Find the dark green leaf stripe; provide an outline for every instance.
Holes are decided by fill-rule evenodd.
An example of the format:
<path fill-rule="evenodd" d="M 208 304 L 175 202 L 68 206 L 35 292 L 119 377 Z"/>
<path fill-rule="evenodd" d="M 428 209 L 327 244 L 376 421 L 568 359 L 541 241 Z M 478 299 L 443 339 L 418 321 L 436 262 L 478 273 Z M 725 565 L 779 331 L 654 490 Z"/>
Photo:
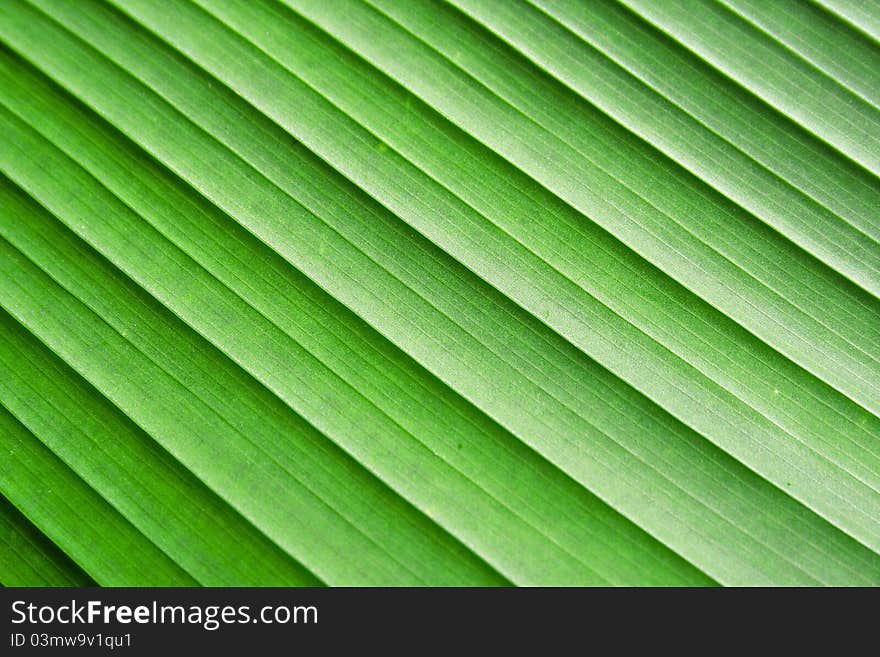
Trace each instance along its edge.
<path fill-rule="evenodd" d="M 4 586 L 87 586 L 94 585 L 94 581 L 87 575 L 49 539 L 37 529 L 5 498 L 0 498 L 0 582 Z"/>
<path fill-rule="evenodd" d="M 753 2 L 402 0 L 7 0 L 0 9 L 0 436 L 5 441 L 1 493 L 10 501 L 0 581 L 119 584 L 292 585 L 705 585 L 709 584 L 872 585 L 880 584 L 880 75 L 873 11 L 841 3 Z"/>
<path fill-rule="evenodd" d="M 101 585 L 120 586 L 133 581 L 142 581 L 145 586 L 192 586 L 197 582 L 131 524 L 131 523 L 39 441 L 4 408 L 0 407 L 0 456 L 0 492 L 6 499 L 16 500 L 19 509 L 31 522 Z"/>
<path fill-rule="evenodd" d="M 14 374 L 0 383 L 0 400 L 50 448 L 167 553 L 200 582 L 207 585 L 314 585 L 319 582 L 228 508 L 123 415 L 78 378 L 49 351 L 7 316 L 0 329 L 0 362 Z"/>

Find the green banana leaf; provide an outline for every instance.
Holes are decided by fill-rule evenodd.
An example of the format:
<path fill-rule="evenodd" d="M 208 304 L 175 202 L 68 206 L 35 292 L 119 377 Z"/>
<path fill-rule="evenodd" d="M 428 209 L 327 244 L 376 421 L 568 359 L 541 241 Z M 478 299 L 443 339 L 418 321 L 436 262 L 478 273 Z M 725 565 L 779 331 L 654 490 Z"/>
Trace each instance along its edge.
<path fill-rule="evenodd" d="M 3 0 L 0 9 L 0 576 L 2 585 L 113 586 L 880 585 L 880 4 L 839 0 Z"/>

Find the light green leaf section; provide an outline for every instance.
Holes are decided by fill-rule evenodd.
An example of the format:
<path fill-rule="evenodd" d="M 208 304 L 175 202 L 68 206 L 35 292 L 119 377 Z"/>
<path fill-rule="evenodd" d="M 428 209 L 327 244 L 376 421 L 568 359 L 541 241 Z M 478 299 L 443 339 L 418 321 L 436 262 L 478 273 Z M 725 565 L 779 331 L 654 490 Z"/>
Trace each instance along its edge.
<path fill-rule="evenodd" d="M 243 40 L 183 3 L 172 15 L 149 3 L 127 3 L 126 7 L 227 82 L 313 148 L 422 231 L 437 235 L 443 228 L 444 247 L 466 262 L 485 255 L 486 246 L 499 237 L 483 232 L 480 239 L 462 246 L 456 228 L 437 225 L 436 212 L 438 207 L 462 221 L 480 221 L 471 207 L 391 150 L 384 163 L 398 173 L 391 177 L 374 167 L 366 169 L 366 162 L 374 156 L 362 128 L 319 97 L 300 84 Z M 657 379 L 644 376 L 645 359 L 618 352 L 612 343 L 607 352 L 598 352 L 602 363 L 620 373 L 623 368 L 631 368 L 627 378 L 637 385 L 661 384 L 651 391 L 666 407 L 679 410 L 678 414 L 702 422 L 695 427 L 717 438 L 722 446 L 794 494 L 806 496 L 805 502 L 816 506 L 872 546 L 877 540 L 876 514 L 872 511 L 879 499 L 873 485 L 851 478 L 843 463 L 835 476 L 826 451 L 817 444 L 825 437 L 818 432 L 805 442 L 799 431 L 788 441 L 773 440 L 779 428 L 732 396 L 709 383 L 696 386 L 687 381 L 693 371 L 686 367 L 669 367 L 667 350 L 659 352 L 666 370 Z M 596 343 L 580 336 L 595 333 L 595 323 L 572 310 L 587 311 L 589 301 L 580 294 L 566 298 L 568 289 L 546 262 L 522 252 L 517 242 L 512 253 L 501 251 L 491 263 L 495 273 L 518 255 L 527 259 L 516 269 L 490 279 L 512 298 L 522 300 L 530 266 L 544 275 L 534 283 L 535 296 L 522 302 L 540 317 L 548 317 L 545 308 L 555 302 L 550 320 L 567 339 L 597 355 Z M 389 66 L 398 60 L 389 38 L 375 40 L 376 22 L 359 34 L 359 48 L 382 48 Z M 344 20 L 324 5 L 315 4 L 313 10 L 337 22 L 341 29 L 352 29 L 358 5 L 352 5 Z M 820 491 L 815 483 L 837 480 L 855 495 L 849 504 L 827 489 Z M 625 324 L 616 333 L 624 331 L 626 348 L 657 348 Z M 775 402 L 776 397 L 764 382 L 759 388 L 745 391 L 764 408 Z M 858 438 L 863 426 L 854 422 L 855 449 L 865 458 L 872 460 L 868 435 Z M 88 29 L 89 39 L 103 39 L 105 48 L 114 50 L 112 32 Z M 442 71 L 435 67 L 407 81 L 414 86 L 421 80 L 436 80 Z M 854 406 L 848 411 L 869 421 L 873 418 Z M 865 474 L 876 473 L 876 466 L 856 466 Z M 414 61 L 419 53 L 416 42 L 406 60 Z M 706 417 L 705 408 L 717 409 L 715 418 Z M 498 121 L 481 121 L 479 127 L 496 125 Z M 804 410 L 788 419 L 797 423 Z M 137 66 L 129 54 L 125 66 Z M 445 101 L 436 95 L 431 99 L 439 104 Z M 176 29 L 185 20 L 189 29 Z M 608 314 L 607 306 L 596 310 Z M 668 383 L 663 374 L 674 377 Z M 470 263 L 475 270 L 481 263 Z M 316 118 L 307 120 L 310 111 Z"/>
<path fill-rule="evenodd" d="M 880 108 L 853 93 L 834 79 L 817 69 L 775 40 L 722 5 L 710 0 L 624 0 L 625 4 L 677 41 L 737 82 L 876 175 L 880 172 L 880 155 L 877 148 L 877 135 L 880 130 Z"/>
<path fill-rule="evenodd" d="M 786 119 L 696 57 L 676 47 L 664 36 L 612 1 L 541 0 L 536 8 L 496 10 L 490 2 L 462 0 L 458 6 L 563 84 L 779 232 L 876 294 L 878 283 L 878 191 L 873 177 Z M 575 145 L 588 143 L 583 137 L 584 108 L 576 96 L 544 81 L 540 98 L 553 98 L 553 112 L 514 84 L 524 75 L 541 78 L 513 55 L 490 54 L 490 49 L 462 48 L 463 34 L 473 34 L 469 42 L 488 39 L 450 8 L 443 15 L 462 28 L 453 33 L 429 29 L 425 21 L 432 13 L 407 9 L 409 4 L 383 0 L 376 4 L 446 54 L 459 52 L 458 64 Z M 702 214 L 721 219 L 705 225 L 668 202 L 645 186 L 640 191 L 693 234 L 808 313 L 815 302 L 789 279 L 773 276 L 742 248 L 751 243 L 756 253 L 774 254 L 777 265 L 781 265 L 777 251 L 796 253 L 770 232 L 756 226 L 751 234 L 738 234 L 743 244 L 732 243 L 731 220 L 745 220 L 743 211 L 715 194 L 694 206 Z M 797 280 L 817 274 L 799 267 Z M 634 178 L 619 166 L 615 172 L 621 179 Z M 847 332 L 846 326 L 831 324 L 829 329 Z M 821 311 L 813 316 L 825 323 L 827 318 Z M 500 56 L 508 65 L 500 70 Z"/>
<path fill-rule="evenodd" d="M 4 226 L 4 236 L 53 274 L 97 308 L 97 312 L 42 271 L 9 241 L 2 242 L 7 267 L 2 278 L 8 311 L 69 362 L 76 362 L 80 373 L 210 485 L 223 489 L 237 508 L 287 551 L 306 554 L 302 560 L 319 576 L 334 563 L 338 583 L 369 583 L 375 579 L 419 583 L 421 574 L 402 567 L 390 548 L 371 539 L 373 531 L 389 541 L 403 542 L 402 550 L 422 551 L 415 563 L 423 568 L 422 578 L 439 583 L 469 581 L 488 569 L 444 535 L 434 531 L 426 519 L 416 515 L 363 472 L 335 452 L 313 466 L 289 444 L 296 438 L 312 444 L 321 439 L 230 363 L 178 323 L 80 243 L 57 235 L 63 228 L 35 208 L 22 205 L 21 212 L 32 213 Z M 330 489 L 318 496 L 311 489 L 322 477 L 340 503 L 359 511 L 361 516 L 333 508 Z M 371 561 L 371 569 L 347 557 L 348 549 Z M 360 484 L 357 499 L 348 494 L 345 487 Z M 398 523 L 397 531 L 378 534 L 390 522 Z M 339 465 L 349 470 L 325 470 L 327 461 Z M 55 312 L 40 311 L 48 298 Z M 316 461 L 324 456 L 318 449 L 308 451 Z M 483 581 L 492 582 L 498 576 L 486 571 Z M 118 292 L 120 285 L 128 285 L 127 292 Z"/>
<path fill-rule="evenodd" d="M 54 543 L 99 584 L 197 583 L 211 585 L 701 585 L 706 584 L 877 585 L 880 581 L 880 254 L 877 45 L 869 10 L 753 2 L 398 0 L 111 0 L 7 0 L 0 5 L 0 434 L 5 442 L 1 493 L 28 518 L 3 517 L 21 559 L 0 550 L 0 565 L 29 582 L 45 560 L 49 582 L 84 581 L 50 546 Z"/>
<path fill-rule="evenodd" d="M 355 386 L 370 394 L 399 424 L 378 424 L 387 436 L 407 426 L 421 429 L 423 440 L 449 463 L 426 461 L 423 451 L 407 454 L 405 441 L 394 456 L 352 441 L 351 428 L 327 429 L 400 488 L 418 500 L 419 492 L 393 471 L 382 470 L 384 461 L 391 458 L 396 470 L 421 472 L 425 478 L 445 481 L 451 487 L 458 477 L 452 465 L 484 488 L 455 488 L 455 498 L 425 499 L 425 506 L 442 508 L 468 500 L 471 513 L 480 512 L 483 534 L 489 522 L 497 523 L 498 541 L 485 547 L 493 559 L 516 559 L 537 576 L 538 568 L 529 555 L 557 552 L 554 566 L 558 583 L 639 581 L 643 559 L 654 560 L 652 541 L 625 522 L 499 429 L 394 351 L 385 348 L 343 309 L 331 314 L 321 306 L 332 303 L 240 231 L 232 233 L 240 241 L 223 239 L 224 232 L 233 226 L 154 166 L 140 191 L 150 199 L 133 195 L 130 177 L 117 189 L 166 231 L 177 236 L 230 286 L 226 289 L 205 275 L 199 283 L 218 308 L 232 306 L 227 315 L 249 317 L 243 298 L 262 312 L 241 329 L 246 333 L 271 332 L 285 346 L 294 337 L 309 345 L 319 358 L 338 369 Z M 229 320 L 218 322 L 186 301 L 187 264 L 172 266 L 181 257 L 158 233 L 141 229 L 129 210 L 94 181 L 77 172 L 70 163 L 25 132 L 17 132 L 16 144 L 33 156 L 32 167 L 44 167 L 49 161 L 56 172 L 69 172 L 77 196 L 88 190 L 104 204 L 78 210 L 73 194 L 60 201 L 56 189 L 30 187 L 40 182 L 35 168 L 29 174 L 21 164 L 11 172 L 37 196 L 69 216 L 94 217 L 75 227 L 117 261 L 130 263 L 132 275 L 151 288 L 164 290 L 161 295 L 173 309 L 238 356 L 244 368 L 260 360 L 254 352 L 245 352 L 228 337 Z M 29 95 L 17 98 L 36 112 L 38 102 L 56 101 L 51 112 L 39 116 L 39 124 L 47 127 L 59 141 L 69 141 L 73 124 L 83 131 L 78 146 L 92 145 L 91 166 L 101 167 L 105 179 L 112 179 L 120 169 L 107 163 L 125 144 L 90 126 L 82 117 L 58 131 L 51 128 L 66 117 L 59 97 L 43 97 L 31 83 Z M 320 383 L 334 375 L 305 362 L 300 368 L 313 387 L 328 385 L 327 393 L 355 408 L 359 402 L 345 389 Z M 140 248 L 148 244 L 152 252 L 169 254 L 163 276 L 140 267 L 143 260 L 130 251 L 133 233 Z M 258 366 L 254 373 L 269 381 L 300 406 L 302 397 L 279 371 Z M 613 526 L 622 537 L 591 555 L 583 549 L 598 527 Z M 188 205 L 204 209 L 203 223 L 189 223 L 179 209 Z M 518 545 L 533 545 L 525 554 L 504 556 L 510 539 L 516 535 Z M 281 350 L 267 340 L 261 355 L 274 354 L 280 363 L 292 349 Z M 223 264 L 224 255 L 239 251 L 239 267 L 233 273 Z M 485 495 L 514 502 L 505 509 L 496 502 L 488 507 Z M 198 241 L 208 234 L 218 235 L 212 249 Z M 334 354 L 344 350 L 362 366 L 357 367 Z M 305 321 L 324 326 L 324 336 L 309 330 Z M 558 510 L 580 498 L 579 506 L 564 514 Z M 114 239 L 106 239 L 116 221 L 122 228 Z M 548 565 L 539 566 L 543 577 L 551 576 Z M 447 520 L 453 528 L 462 521 L 451 515 Z M 287 297 L 279 301 L 276 291 L 287 288 Z M 156 206 L 164 199 L 164 214 L 156 214 Z M 653 570 L 664 571 L 662 555 Z M 671 572 L 684 566 L 672 559 Z M 444 419 L 433 428 L 429 418 Z M 632 564 L 621 557 L 632 552 Z M 306 408 L 317 418 L 320 409 Z M 22 232 L 11 228 L 10 235 Z"/>
<path fill-rule="evenodd" d="M 863 35 L 850 29 L 832 13 L 824 10 L 818 4 L 799 2 L 795 0 L 777 0 L 773 2 L 762 2 L 758 0 L 722 0 L 727 7 L 768 35 L 781 43 L 828 76 L 834 79 L 875 107 L 880 107 L 880 56 L 874 43 Z"/>
<path fill-rule="evenodd" d="M 867 36 L 873 39 L 875 43 L 880 43 L 880 8 L 875 3 L 865 2 L 857 2 L 853 0 L 815 0 L 817 4 L 823 7 L 844 21 L 848 22 L 850 26 L 862 32 Z"/>

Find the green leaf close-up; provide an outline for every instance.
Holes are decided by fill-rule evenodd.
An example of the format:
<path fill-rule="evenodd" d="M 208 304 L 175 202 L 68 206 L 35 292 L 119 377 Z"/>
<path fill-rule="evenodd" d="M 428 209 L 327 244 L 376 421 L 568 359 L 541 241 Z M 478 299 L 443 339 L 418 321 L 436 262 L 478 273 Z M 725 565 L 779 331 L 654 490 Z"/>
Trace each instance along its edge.
<path fill-rule="evenodd" d="M 0 585 L 13 586 L 880 586 L 880 4 L 847 0 L 0 0 Z"/>

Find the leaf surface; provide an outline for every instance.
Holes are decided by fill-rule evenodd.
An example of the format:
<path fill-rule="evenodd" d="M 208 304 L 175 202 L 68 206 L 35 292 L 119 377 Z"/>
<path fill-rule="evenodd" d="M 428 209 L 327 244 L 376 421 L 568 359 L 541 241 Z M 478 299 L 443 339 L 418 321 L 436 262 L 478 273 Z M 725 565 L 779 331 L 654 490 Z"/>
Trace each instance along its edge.
<path fill-rule="evenodd" d="M 370 0 L 247 2 L 239 0 L 10 0 L 0 5 L 0 308 L 0 396 L 8 443 L 2 494 L 99 584 L 189 581 L 212 585 L 519 585 L 880 584 L 880 201 L 876 61 L 870 10 L 726 0 L 722 3 Z M 36 492 L 41 468 L 58 486 L 123 533 L 88 552 L 73 508 L 52 513 Z M 137 558 L 118 563 L 122 545 Z"/>

